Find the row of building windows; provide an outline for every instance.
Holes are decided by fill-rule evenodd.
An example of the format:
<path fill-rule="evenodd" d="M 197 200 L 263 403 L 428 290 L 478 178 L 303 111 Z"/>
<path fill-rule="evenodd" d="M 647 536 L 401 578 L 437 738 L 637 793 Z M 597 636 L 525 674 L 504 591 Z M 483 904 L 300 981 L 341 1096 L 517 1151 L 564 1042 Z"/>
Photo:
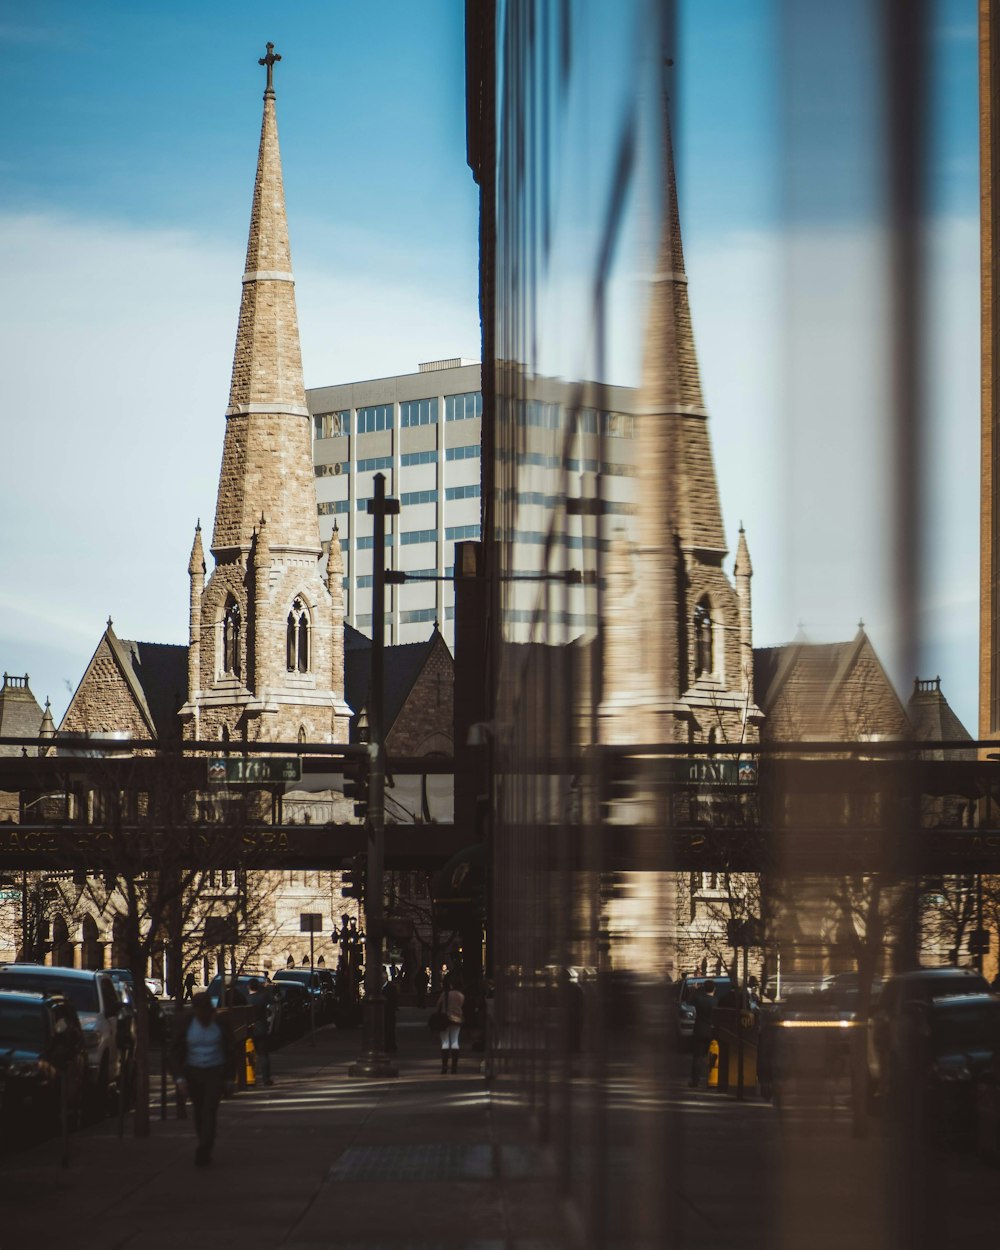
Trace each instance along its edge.
<path fill-rule="evenodd" d="M 436 542 L 438 537 L 438 533 L 436 529 L 424 529 L 426 530 L 411 531 L 402 533 L 401 538 L 402 545 L 411 545 L 421 543 L 427 543 Z"/>
<path fill-rule="evenodd" d="M 407 571 L 407 578 L 413 580 L 437 578 L 439 574 L 435 568 Z M 371 589 L 373 584 L 372 574 L 360 575 L 356 578 L 356 589 Z M 449 566 L 444 572 L 444 578 L 452 578 L 454 571 L 454 566 Z M 343 590 L 349 589 L 350 577 L 345 575 L 342 580 Z"/>
<path fill-rule="evenodd" d="M 446 461 L 453 461 L 471 458 L 479 458 L 481 455 L 481 447 L 478 443 L 446 448 Z"/>
<path fill-rule="evenodd" d="M 637 469 L 635 465 L 617 462 L 601 462 L 596 459 L 564 458 L 560 456 L 534 452 L 519 452 L 513 457 L 519 466 L 528 466 L 555 469 L 565 468 L 574 472 L 597 472 L 599 468 L 605 475 L 620 476 L 636 476 Z M 497 456 L 502 461 L 512 458 L 511 454 L 500 451 Z"/>
<path fill-rule="evenodd" d="M 480 392 L 473 392 L 458 395 L 446 396 L 445 401 L 445 411 L 446 421 L 477 418 L 482 416 L 482 397 Z"/>
<path fill-rule="evenodd" d="M 433 503 L 438 502 L 438 491 L 433 489 L 419 491 L 404 492 L 401 497 L 401 505 Z M 357 498 L 356 503 L 356 510 L 360 512 L 366 512 L 369 498 Z M 345 512 L 349 510 L 349 502 L 345 501 L 338 501 L 337 512 Z M 477 486 L 476 494 L 480 493 Z"/>
<path fill-rule="evenodd" d="M 401 428 L 413 427 L 434 424 L 438 423 L 438 402 L 436 398 L 407 401 L 400 403 L 400 422 Z"/>
<path fill-rule="evenodd" d="M 427 398 L 400 402 L 400 428 L 437 424 L 439 417 L 438 397 Z M 394 404 L 364 406 L 356 410 L 355 433 L 362 434 L 394 429 Z M 351 432 L 351 410 L 334 411 L 313 416 L 314 438 L 319 439 L 348 436 Z M 476 418 L 482 416 L 482 395 L 478 392 L 445 396 L 445 416 L 447 421 Z"/>
<path fill-rule="evenodd" d="M 373 620 L 373 614 L 361 614 L 356 618 L 358 627 L 371 627 Z M 386 613 L 384 617 L 384 622 L 387 626 L 392 624 L 392 613 Z"/>
<path fill-rule="evenodd" d="M 365 550 L 372 549 L 374 545 L 374 535 L 365 535 L 357 537 L 356 543 L 359 550 Z M 392 544 L 392 536 L 389 532 L 384 535 L 384 545 L 389 548 Z"/>
<path fill-rule="evenodd" d="M 562 534 L 554 536 L 554 545 L 575 549 L 607 550 L 607 541 L 592 535 L 574 535 Z M 515 529 L 501 530 L 500 540 L 510 543 L 545 546 L 548 541 L 548 535 L 539 531 L 531 531 Z"/>
<path fill-rule="evenodd" d="M 466 540 L 478 540 L 480 537 L 480 528 L 479 524 L 468 524 L 459 526 L 447 527 L 445 533 L 446 540 L 455 540 L 459 541 Z"/>
<path fill-rule="evenodd" d="M 386 404 L 359 408 L 356 413 L 356 430 L 358 434 L 378 432 L 393 429 L 393 404 Z"/>
<path fill-rule="evenodd" d="M 317 506 L 318 515 L 334 515 L 347 513 L 349 509 L 349 500 L 321 501 Z"/>
<path fill-rule="evenodd" d="M 407 624 L 423 622 L 435 620 L 437 615 L 436 608 L 425 608 L 402 611 L 400 615 L 401 624 Z"/>
<path fill-rule="evenodd" d="M 401 458 L 401 466 L 406 467 L 423 464 L 438 464 L 438 451 L 432 450 L 402 453 Z M 477 444 L 446 448 L 446 461 L 454 461 L 480 457 L 482 448 Z M 393 461 L 391 456 L 381 456 L 362 459 L 356 462 L 356 471 L 361 472 L 377 470 L 392 469 Z M 350 462 L 344 461 L 327 464 L 314 465 L 314 473 L 315 477 L 340 476 L 349 472 Z M 596 461 L 585 463 L 592 464 L 596 470 Z M 572 467 L 578 467 L 578 462 L 573 462 Z"/>
<path fill-rule="evenodd" d="M 600 424 L 602 432 L 607 436 L 630 438 L 634 437 L 634 417 L 630 414 L 611 412 L 606 412 L 599 414 L 594 409 L 582 409 L 578 415 L 578 427 L 581 432 L 587 434 L 596 434 L 598 430 L 598 416 L 600 416 Z"/>
<path fill-rule="evenodd" d="M 472 484 L 449 487 L 446 488 L 445 495 L 446 500 L 455 500 L 469 498 L 479 498 L 481 493 L 480 484 Z"/>

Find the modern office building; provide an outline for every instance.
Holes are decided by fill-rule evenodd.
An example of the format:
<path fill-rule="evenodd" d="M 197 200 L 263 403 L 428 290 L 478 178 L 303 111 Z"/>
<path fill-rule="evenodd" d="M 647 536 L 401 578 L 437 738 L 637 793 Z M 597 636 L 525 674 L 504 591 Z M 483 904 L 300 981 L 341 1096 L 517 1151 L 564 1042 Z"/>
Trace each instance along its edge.
<path fill-rule="evenodd" d="M 451 648 L 454 644 L 454 596 L 451 581 L 455 542 L 480 538 L 480 466 L 482 410 L 479 363 L 456 358 L 420 364 L 416 373 L 339 384 L 306 391 L 307 405 L 312 418 L 317 503 L 322 539 L 328 543 L 336 528 L 344 556 L 345 621 L 368 634 L 372 624 L 373 519 L 367 511 L 376 472 L 386 474 L 386 493 L 401 500 L 400 516 L 387 520 L 386 567 L 424 579 L 386 588 L 386 643 L 423 642 L 436 621 Z"/>

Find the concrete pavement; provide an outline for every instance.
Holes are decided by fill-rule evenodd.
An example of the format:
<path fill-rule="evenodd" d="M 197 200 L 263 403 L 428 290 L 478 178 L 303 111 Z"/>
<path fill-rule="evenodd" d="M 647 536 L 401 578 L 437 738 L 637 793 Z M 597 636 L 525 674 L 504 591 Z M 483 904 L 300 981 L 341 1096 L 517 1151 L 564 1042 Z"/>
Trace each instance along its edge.
<path fill-rule="evenodd" d="M 49 1247 L 194 1250 L 232 1246 L 245 1250 L 318 1250 L 322 1247 L 408 1250 L 545 1250 L 562 1244 L 562 1226 L 530 1147 L 501 1139 L 477 1059 L 465 1055 L 458 1075 L 440 1076 L 436 1039 L 425 1027 L 426 1012 L 402 1011 L 398 1028 L 401 1077 L 375 1083 L 347 1077 L 347 1066 L 359 1049 L 360 1035 L 328 1028 L 273 1055 L 275 1086 L 243 1092 L 222 1104 L 215 1158 L 209 1168 L 195 1170 L 193 1122 L 154 1119 L 150 1139 L 118 1138 L 114 1120 L 73 1135 L 71 1166 L 60 1168 L 58 1143 L 51 1142 L 5 1159 L 0 1183 L 0 1250 L 45 1250 Z"/>

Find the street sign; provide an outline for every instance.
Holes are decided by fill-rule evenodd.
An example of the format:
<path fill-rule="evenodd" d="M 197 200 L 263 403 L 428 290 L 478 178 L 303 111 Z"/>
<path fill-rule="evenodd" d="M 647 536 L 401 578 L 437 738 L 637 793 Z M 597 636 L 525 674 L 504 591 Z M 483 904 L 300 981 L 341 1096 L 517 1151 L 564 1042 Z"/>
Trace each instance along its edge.
<path fill-rule="evenodd" d="M 300 913 L 300 932 L 321 932 L 323 927 L 322 922 L 323 918 L 322 913 Z"/>
<path fill-rule="evenodd" d="M 253 758 L 238 756 L 219 757 L 208 760 L 208 781 L 215 784 L 277 784 L 300 781 L 302 776 L 302 762 L 300 757 L 263 757 Z"/>
<path fill-rule="evenodd" d="M 717 758 L 708 759 L 686 758 L 669 758 L 661 761 L 667 775 L 666 780 L 672 784 L 719 785 L 731 786 L 742 785 L 755 785 L 757 781 L 757 762 L 751 759 L 737 760 Z"/>
<path fill-rule="evenodd" d="M 22 896 L 21 890 L 17 889 L 2 889 L 0 892 L 0 901 L 20 901 Z"/>

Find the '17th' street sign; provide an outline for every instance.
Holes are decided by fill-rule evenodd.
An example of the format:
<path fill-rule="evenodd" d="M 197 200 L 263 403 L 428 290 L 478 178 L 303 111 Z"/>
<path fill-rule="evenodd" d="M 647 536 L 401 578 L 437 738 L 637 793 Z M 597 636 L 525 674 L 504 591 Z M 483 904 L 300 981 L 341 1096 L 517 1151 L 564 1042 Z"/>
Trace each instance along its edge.
<path fill-rule="evenodd" d="M 208 779 L 211 784 L 256 784 L 261 785 L 300 781 L 302 774 L 301 758 L 285 758 L 263 757 L 256 758 L 236 757 L 211 758 L 208 762 Z"/>

